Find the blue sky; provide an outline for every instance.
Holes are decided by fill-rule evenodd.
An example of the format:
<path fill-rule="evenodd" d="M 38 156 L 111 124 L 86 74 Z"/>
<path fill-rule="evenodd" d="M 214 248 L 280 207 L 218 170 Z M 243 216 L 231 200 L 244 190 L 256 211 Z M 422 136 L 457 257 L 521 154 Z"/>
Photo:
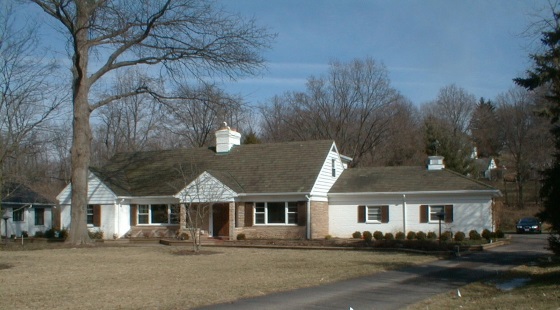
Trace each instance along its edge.
<path fill-rule="evenodd" d="M 259 25 L 267 27 L 278 36 L 271 49 L 264 54 L 269 68 L 257 76 L 238 80 L 225 86 L 228 91 L 242 96 L 250 104 L 260 104 L 275 95 L 280 95 L 287 91 L 304 91 L 307 78 L 312 75 L 319 76 L 327 72 L 329 62 L 333 60 L 348 61 L 353 59 L 370 57 L 386 66 L 393 86 L 414 103 L 419 104 L 435 99 L 440 88 L 453 83 L 465 89 L 477 97 L 492 99 L 514 86 L 512 79 L 523 74 L 530 65 L 528 56 L 536 39 L 521 35 L 530 23 L 536 20 L 535 15 L 546 16 L 547 1 L 543 0 L 476 0 L 466 1 L 444 0 L 405 1 L 351 0 L 344 1 L 326 0 L 223 0 L 219 1 L 228 11 L 237 12 L 246 17 L 254 17 Z"/>

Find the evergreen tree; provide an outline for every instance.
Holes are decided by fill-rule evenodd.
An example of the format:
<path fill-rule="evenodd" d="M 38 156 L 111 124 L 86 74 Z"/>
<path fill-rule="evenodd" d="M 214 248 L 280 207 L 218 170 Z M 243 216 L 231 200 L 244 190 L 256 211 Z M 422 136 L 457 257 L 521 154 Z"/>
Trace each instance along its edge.
<path fill-rule="evenodd" d="M 560 124 L 559 120 L 560 116 L 560 12 L 553 8 L 553 20 L 546 23 L 549 26 L 540 34 L 542 35 L 541 42 L 544 48 L 541 53 L 531 54 L 530 57 L 533 62 L 534 68 L 527 71 L 527 77 L 513 79 L 517 84 L 530 90 L 534 90 L 538 88 L 543 88 L 547 105 L 542 114 L 550 118 L 552 125 L 551 132 L 555 141 L 555 152 L 553 165 L 544 171 L 544 180 L 543 187 L 540 194 L 543 200 L 543 209 L 538 215 L 541 220 L 546 221 L 551 224 L 552 233 L 549 239 L 549 247 L 555 254 L 560 256 Z"/>

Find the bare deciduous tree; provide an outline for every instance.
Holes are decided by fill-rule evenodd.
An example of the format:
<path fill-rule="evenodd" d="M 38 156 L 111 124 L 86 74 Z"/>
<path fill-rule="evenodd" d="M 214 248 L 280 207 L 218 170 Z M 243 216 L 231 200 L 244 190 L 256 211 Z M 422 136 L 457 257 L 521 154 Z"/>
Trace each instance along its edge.
<path fill-rule="evenodd" d="M 55 88 L 51 78 L 56 70 L 55 64 L 35 55 L 34 51 L 38 48 L 36 26 L 32 24 L 16 24 L 15 11 L 9 2 L 0 2 L 0 190 L 5 179 L 11 179 L 8 181 L 24 182 L 23 177 L 27 175 L 24 171 L 33 171 L 26 169 L 37 165 L 36 156 L 42 144 L 39 134 L 50 118 L 54 116 L 65 95 Z"/>
<path fill-rule="evenodd" d="M 515 173 L 515 178 L 518 194 L 517 206 L 523 207 L 524 203 L 523 191 L 524 185 L 530 177 L 531 172 L 541 171 L 550 160 L 552 152 L 552 137 L 549 131 L 550 127 L 547 120 L 537 115 L 538 108 L 536 102 L 536 97 L 528 91 L 520 87 L 516 87 L 501 95 L 497 99 L 498 108 L 497 113 L 498 122 L 505 149 L 512 156 Z"/>
<path fill-rule="evenodd" d="M 180 146 L 195 147 L 209 146 L 213 141 L 213 132 L 225 121 L 232 126 L 239 129 L 239 126 L 244 119 L 245 109 L 242 104 L 241 99 L 228 95 L 214 85 L 203 84 L 195 88 L 186 86 L 182 86 L 179 90 L 178 96 L 186 99 L 169 101 L 166 105 L 166 121 L 164 124 L 165 129 L 173 135 L 178 140 L 182 141 Z"/>
<path fill-rule="evenodd" d="M 92 163 L 95 165 L 100 165 L 104 163 L 117 152 L 139 151 L 148 149 L 152 138 L 157 134 L 158 124 L 164 117 L 161 106 L 153 97 L 146 94 L 138 94 L 140 95 L 123 98 L 115 101 L 110 105 L 104 106 L 98 109 L 98 115 L 99 123 L 94 127 L 93 150 Z M 115 88 L 115 93 L 120 93 L 132 88 L 136 85 L 141 85 L 150 84 L 152 89 L 161 88 L 158 81 L 150 81 L 146 74 L 139 71 L 138 68 L 129 68 L 121 72 L 117 72 Z"/>
<path fill-rule="evenodd" d="M 437 98 L 433 101 L 422 106 L 426 131 L 426 148 L 429 155 L 439 154 L 445 157 L 446 167 L 457 172 L 464 174 L 468 174 L 472 172 L 471 157 L 473 147 L 469 133 L 469 126 L 473 111 L 476 105 L 476 97 L 465 90 L 453 84 L 443 87 L 439 92 Z"/>
<path fill-rule="evenodd" d="M 312 77 L 308 79 L 306 92 L 299 92 L 289 93 L 281 97 L 275 97 L 270 105 L 261 109 L 264 123 L 262 127 L 264 137 L 268 140 L 273 139 L 282 141 L 291 140 L 301 140 L 330 139 L 335 140 L 340 151 L 344 154 L 354 158 L 352 164 L 357 165 L 380 144 L 387 132 L 391 121 L 392 106 L 400 97 L 397 91 L 391 87 L 386 68 L 368 57 L 365 61 L 357 59 L 347 63 L 333 62 L 327 75 L 319 78 Z"/>
<path fill-rule="evenodd" d="M 210 2 L 197 0 L 94 0 L 88 1 L 66 0 L 30 0 L 61 24 L 61 30 L 68 38 L 70 55 L 72 60 L 73 141 L 71 154 L 72 160 L 71 226 L 67 242 L 74 244 L 89 243 L 86 221 L 87 191 L 87 179 L 91 157 L 91 143 L 92 137 L 90 121 L 91 112 L 115 101 L 141 94 L 149 94 L 159 99 L 167 97 L 148 86 L 141 84 L 108 96 L 93 98 L 92 91 L 107 74 L 123 68 L 142 65 L 159 67 L 148 71 L 157 74 L 167 74 L 168 81 L 179 81 L 191 76 L 200 79 L 219 74 L 234 78 L 241 74 L 253 74 L 264 62 L 258 51 L 267 47 L 273 38 L 266 30 L 256 26 L 253 20 L 247 21 L 236 15 L 228 14 L 217 8 Z"/>

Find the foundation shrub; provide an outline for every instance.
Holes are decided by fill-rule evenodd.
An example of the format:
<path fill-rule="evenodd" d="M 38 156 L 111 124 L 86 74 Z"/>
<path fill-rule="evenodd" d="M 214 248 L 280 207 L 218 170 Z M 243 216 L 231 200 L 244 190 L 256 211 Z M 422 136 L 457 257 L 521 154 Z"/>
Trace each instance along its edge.
<path fill-rule="evenodd" d="M 427 239 L 432 240 L 436 240 L 437 238 L 437 234 L 434 232 L 430 232 L 432 231 L 428 232 L 427 237 Z"/>
<path fill-rule="evenodd" d="M 325 236 L 325 240 L 331 240 L 332 239 L 332 235 L 329 234 Z"/>
<path fill-rule="evenodd" d="M 459 231 L 454 234 L 454 240 L 458 242 L 461 242 L 465 240 L 465 236 L 466 237 L 464 232 L 460 231 Z"/>
<path fill-rule="evenodd" d="M 65 240 L 68 236 L 68 231 L 67 229 L 63 229 L 59 231 L 58 238 L 61 239 Z"/>
<path fill-rule="evenodd" d="M 380 231 L 375 231 L 373 235 L 374 239 L 378 241 L 381 240 L 383 240 L 383 233 Z"/>
<path fill-rule="evenodd" d="M 440 237 L 440 241 L 444 241 L 444 242 L 452 240 L 452 233 L 449 231 L 445 231 L 445 233 L 444 231 Z"/>
<path fill-rule="evenodd" d="M 416 233 L 416 239 L 419 240 L 426 240 L 427 236 L 426 233 L 422 232 L 424 231 L 420 231 Z"/>
<path fill-rule="evenodd" d="M 505 233 L 501 230 L 500 229 L 496 230 L 496 237 L 499 238 L 503 238 L 505 237 Z"/>
<path fill-rule="evenodd" d="M 364 231 L 362 234 L 364 240 L 368 243 L 370 243 L 372 241 L 373 237 L 372 233 L 369 231 Z"/>
<path fill-rule="evenodd" d="M 481 240 L 482 238 L 480 234 L 475 230 L 471 230 L 469 233 L 469 239 L 472 240 Z"/>
<path fill-rule="evenodd" d="M 490 240 L 492 238 L 490 230 L 486 229 L 484 229 L 481 234 L 482 238 L 487 239 L 485 240 Z"/>
<path fill-rule="evenodd" d="M 395 238 L 393 234 L 389 232 L 387 233 L 385 233 L 384 238 L 384 240 L 394 240 Z"/>
<path fill-rule="evenodd" d="M 416 237 L 416 232 L 412 231 L 409 231 L 406 236 L 406 239 L 409 240 L 414 240 Z"/>
<path fill-rule="evenodd" d="M 238 240 L 246 240 L 246 235 L 243 233 L 241 233 L 237 235 L 236 238 Z"/>
<path fill-rule="evenodd" d="M 362 236 L 361 232 L 357 231 L 355 231 L 352 235 L 353 238 L 357 239 L 361 239 L 362 237 Z"/>
<path fill-rule="evenodd" d="M 103 231 L 99 230 L 100 231 L 88 231 L 88 232 L 90 239 L 96 240 L 100 240 L 103 239 L 104 234 Z"/>
<path fill-rule="evenodd" d="M 395 239 L 398 240 L 405 240 L 405 236 L 406 237 L 404 233 L 404 232 L 399 231 L 399 233 L 398 231 L 395 235 Z"/>

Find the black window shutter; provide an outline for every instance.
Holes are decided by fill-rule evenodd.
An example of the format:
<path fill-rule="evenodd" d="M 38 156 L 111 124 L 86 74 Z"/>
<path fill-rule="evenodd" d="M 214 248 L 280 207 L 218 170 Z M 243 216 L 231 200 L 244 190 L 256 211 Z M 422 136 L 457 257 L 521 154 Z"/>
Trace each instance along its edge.
<path fill-rule="evenodd" d="M 358 208 L 358 223 L 365 223 L 366 221 L 365 211 L 366 207 L 363 205 L 359 205 Z"/>
<path fill-rule="evenodd" d="M 428 206 L 426 205 L 420 205 L 420 223 L 427 223 L 428 221 Z"/>
<path fill-rule="evenodd" d="M 381 215 L 382 223 L 388 223 L 389 221 L 389 206 L 386 205 L 381 207 Z"/>

